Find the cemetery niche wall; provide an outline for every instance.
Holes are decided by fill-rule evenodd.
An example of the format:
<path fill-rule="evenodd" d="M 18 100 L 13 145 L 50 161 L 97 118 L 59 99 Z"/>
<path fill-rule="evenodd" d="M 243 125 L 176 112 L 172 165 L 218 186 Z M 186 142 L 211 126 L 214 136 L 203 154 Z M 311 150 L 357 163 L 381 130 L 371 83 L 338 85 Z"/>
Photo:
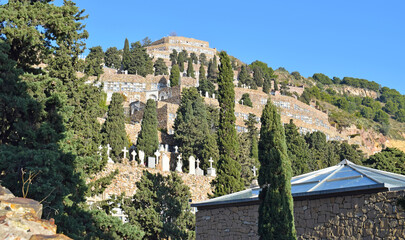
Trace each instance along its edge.
<path fill-rule="evenodd" d="M 397 206 L 397 198 L 405 196 L 405 176 L 377 170 L 353 164 L 347 159 L 335 166 L 291 178 L 291 182 L 294 201 L 294 211 L 295 225 L 298 239 L 403 239 L 405 235 L 405 210 Z M 194 204 L 191 206 L 197 208 L 196 219 L 196 239 L 260 239 L 257 234 L 258 222 L 258 208 L 260 203 L 258 197 L 261 188 L 257 187 Z"/>

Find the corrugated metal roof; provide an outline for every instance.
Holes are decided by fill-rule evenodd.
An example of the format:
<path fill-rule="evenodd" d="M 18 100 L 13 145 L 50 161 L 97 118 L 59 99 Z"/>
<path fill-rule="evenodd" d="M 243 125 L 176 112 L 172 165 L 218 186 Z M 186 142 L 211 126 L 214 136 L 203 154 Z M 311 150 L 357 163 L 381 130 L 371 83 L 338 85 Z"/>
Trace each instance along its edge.
<path fill-rule="evenodd" d="M 396 190 L 405 188 L 405 176 L 388 172 L 357 165 L 345 159 L 338 164 L 334 166 L 297 176 L 296 176 L 291 179 L 291 191 L 293 197 L 315 196 L 319 195 L 332 194 L 364 190 Z M 203 202 L 192 204 L 195 207 L 234 203 L 240 202 L 257 201 L 260 188 L 254 188 L 208 200 Z"/>

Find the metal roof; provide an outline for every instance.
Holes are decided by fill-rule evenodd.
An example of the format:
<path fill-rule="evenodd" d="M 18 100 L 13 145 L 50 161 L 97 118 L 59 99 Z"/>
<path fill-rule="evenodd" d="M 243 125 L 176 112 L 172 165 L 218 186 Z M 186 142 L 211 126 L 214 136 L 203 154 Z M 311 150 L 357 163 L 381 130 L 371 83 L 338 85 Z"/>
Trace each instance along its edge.
<path fill-rule="evenodd" d="M 308 197 L 320 197 L 328 195 L 339 195 L 351 193 L 358 193 L 362 191 L 390 191 L 394 190 L 405 189 L 405 176 L 388 172 L 357 165 L 345 159 L 338 164 L 334 166 L 297 176 L 291 178 L 291 190 L 293 198 Z M 193 207 L 197 207 L 217 205 L 258 201 L 258 195 L 261 189 L 259 187 L 250 189 L 212 199 L 198 203 L 192 204 Z"/>

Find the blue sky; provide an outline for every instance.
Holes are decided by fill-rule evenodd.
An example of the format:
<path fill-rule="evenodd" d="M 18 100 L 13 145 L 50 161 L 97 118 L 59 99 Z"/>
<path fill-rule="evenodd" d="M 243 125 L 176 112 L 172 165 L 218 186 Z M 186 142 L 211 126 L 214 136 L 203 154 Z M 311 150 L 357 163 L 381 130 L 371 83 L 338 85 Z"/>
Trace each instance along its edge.
<path fill-rule="evenodd" d="M 87 43 L 88 47 L 101 45 L 105 51 L 111 45 L 122 49 L 126 36 L 131 43 L 140 40 L 147 36 L 153 40 L 157 40 L 175 31 L 178 35 L 208 41 L 211 47 L 226 51 L 246 63 L 258 60 L 268 63 L 272 68 L 284 67 L 290 72 L 297 71 L 307 78 L 315 73 L 323 73 L 331 77 L 335 76 L 340 77 L 348 76 L 367 79 L 398 90 L 405 95 L 405 13 L 405 1 L 401 0 L 378 1 L 372 0 L 354 0 L 327 1 L 323 0 L 291 1 L 210 1 L 140 1 L 122 0 L 110 1 L 104 0 L 88 1 L 77 1 L 80 8 L 85 9 L 89 17 L 85 22 L 90 35 Z"/>

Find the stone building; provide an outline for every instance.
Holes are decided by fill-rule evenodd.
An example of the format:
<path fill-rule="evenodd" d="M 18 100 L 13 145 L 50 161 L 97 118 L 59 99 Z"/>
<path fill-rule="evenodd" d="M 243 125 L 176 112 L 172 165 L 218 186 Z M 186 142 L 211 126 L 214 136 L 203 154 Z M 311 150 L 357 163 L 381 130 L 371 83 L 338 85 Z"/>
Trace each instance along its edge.
<path fill-rule="evenodd" d="M 295 225 L 298 239 L 403 239 L 405 235 L 405 210 L 397 206 L 397 198 L 405 196 L 405 176 L 356 165 L 349 161 L 345 160 L 335 166 L 298 176 L 291 178 L 291 188 L 294 201 L 294 211 Z M 196 239 L 259 239 L 257 232 L 258 226 L 258 208 L 260 203 L 258 196 L 260 189 L 258 187 L 193 204 L 198 210 L 196 214 Z"/>
<path fill-rule="evenodd" d="M 158 58 L 162 58 L 168 62 L 170 57 L 169 57 L 173 50 L 180 52 L 185 49 L 189 53 L 194 52 L 198 57 L 202 52 L 207 56 L 207 60 L 212 59 L 217 52 L 215 48 L 210 48 L 208 42 L 191 38 L 182 37 L 178 36 L 168 36 L 154 42 L 146 48 L 151 57 Z"/>

